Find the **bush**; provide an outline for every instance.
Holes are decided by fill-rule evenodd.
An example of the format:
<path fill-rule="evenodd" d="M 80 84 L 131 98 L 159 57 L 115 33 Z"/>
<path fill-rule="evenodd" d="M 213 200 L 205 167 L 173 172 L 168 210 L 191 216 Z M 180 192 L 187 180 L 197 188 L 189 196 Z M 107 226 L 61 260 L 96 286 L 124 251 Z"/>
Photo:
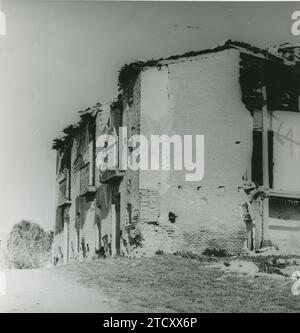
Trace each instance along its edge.
<path fill-rule="evenodd" d="M 224 257 L 228 256 L 228 255 L 227 251 L 223 249 L 211 248 L 207 248 L 201 253 L 206 256 L 220 257 Z"/>
<path fill-rule="evenodd" d="M 42 227 L 37 224 L 24 220 L 19 223 L 15 225 L 10 233 L 8 244 L 8 251 L 11 262 L 14 268 L 21 269 L 26 269 L 44 267 L 51 258 L 51 247 L 53 240 L 53 232 L 48 233 L 44 231 Z"/>

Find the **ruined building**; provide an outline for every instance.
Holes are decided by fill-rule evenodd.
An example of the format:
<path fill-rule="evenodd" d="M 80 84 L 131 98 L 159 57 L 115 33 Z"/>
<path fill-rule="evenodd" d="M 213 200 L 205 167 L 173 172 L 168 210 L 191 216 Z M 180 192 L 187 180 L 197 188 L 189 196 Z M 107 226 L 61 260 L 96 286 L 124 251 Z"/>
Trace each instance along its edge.
<path fill-rule="evenodd" d="M 246 242 L 249 248 L 257 249 L 270 242 L 286 252 L 300 252 L 300 159 L 299 48 L 286 45 L 267 50 L 228 40 L 217 48 L 160 59 L 133 63 L 122 68 L 119 75 L 120 97 L 109 105 L 99 104 L 80 113 L 79 122 L 64 129 L 64 137 L 54 140 L 53 148 L 57 149 L 57 204 L 55 230 L 54 253 L 56 260 L 67 261 L 99 255 L 150 255 L 159 250 L 166 252 L 187 251 L 201 253 L 207 249 L 220 249 L 232 254 L 240 253 Z M 99 150 L 96 146 L 98 135 L 107 134 L 118 137 L 120 127 L 127 127 L 127 138 L 137 133 L 148 137 L 153 134 L 205 135 L 204 178 L 200 181 L 185 181 L 185 171 L 154 171 L 122 169 L 100 171 L 96 166 L 96 157 Z M 267 194 L 260 206 L 262 210 L 250 218 L 251 223 L 248 227 L 243 208 L 247 200 L 246 182 L 267 188 Z M 103 149 L 108 151 L 114 147 L 108 144 Z"/>

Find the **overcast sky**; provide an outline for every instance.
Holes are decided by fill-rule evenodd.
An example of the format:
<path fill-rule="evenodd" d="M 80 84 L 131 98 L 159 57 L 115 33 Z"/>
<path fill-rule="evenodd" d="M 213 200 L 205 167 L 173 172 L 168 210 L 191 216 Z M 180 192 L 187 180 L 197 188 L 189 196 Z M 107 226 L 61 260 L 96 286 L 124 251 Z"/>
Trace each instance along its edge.
<path fill-rule="evenodd" d="M 57 136 L 63 127 L 75 121 L 77 111 L 100 102 L 108 101 L 117 95 L 116 87 L 118 70 L 123 64 L 140 59 L 165 56 L 192 50 L 198 50 L 213 46 L 220 41 L 229 38 L 252 43 L 262 47 L 281 42 L 296 42 L 300 40 L 291 34 L 291 13 L 295 10 L 300 10 L 299 3 L 212 3 L 190 2 L 185 3 L 157 2 L 130 2 L 2 0 L 2 10 L 6 13 L 7 23 L 7 36 L 0 36 L 0 97 L 1 127 L 0 132 L 2 157 L 0 167 L 0 233 L 9 231 L 13 224 L 24 218 L 40 224 L 49 230 L 54 224 L 55 206 L 55 152 L 51 150 L 52 139 Z"/>

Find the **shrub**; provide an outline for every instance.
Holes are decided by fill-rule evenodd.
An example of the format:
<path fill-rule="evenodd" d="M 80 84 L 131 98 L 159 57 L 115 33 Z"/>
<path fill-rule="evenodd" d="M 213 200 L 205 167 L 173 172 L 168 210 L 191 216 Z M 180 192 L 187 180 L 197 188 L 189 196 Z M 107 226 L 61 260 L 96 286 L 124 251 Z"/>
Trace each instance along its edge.
<path fill-rule="evenodd" d="M 51 247 L 53 239 L 53 232 L 48 233 L 44 231 L 42 227 L 37 224 L 24 220 L 19 223 L 15 225 L 10 233 L 8 244 L 8 251 L 11 262 L 14 268 L 22 269 L 37 268 L 45 266 L 47 262 L 51 259 Z"/>
<path fill-rule="evenodd" d="M 207 248 L 201 253 L 206 256 L 220 257 L 224 257 L 228 256 L 228 254 L 226 250 L 225 249 L 211 248 Z"/>

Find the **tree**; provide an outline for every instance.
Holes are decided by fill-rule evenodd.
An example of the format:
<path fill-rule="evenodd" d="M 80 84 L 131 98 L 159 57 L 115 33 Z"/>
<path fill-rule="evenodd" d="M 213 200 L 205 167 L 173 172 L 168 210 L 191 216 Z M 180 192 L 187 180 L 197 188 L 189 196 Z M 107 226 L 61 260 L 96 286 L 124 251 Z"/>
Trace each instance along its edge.
<path fill-rule="evenodd" d="M 45 232 L 43 228 L 37 224 L 29 221 L 24 220 L 14 225 L 10 234 L 8 244 L 8 248 L 10 259 L 14 268 L 23 269 L 36 268 L 43 267 L 48 262 L 51 257 L 51 247 L 53 239 L 53 233 Z"/>

